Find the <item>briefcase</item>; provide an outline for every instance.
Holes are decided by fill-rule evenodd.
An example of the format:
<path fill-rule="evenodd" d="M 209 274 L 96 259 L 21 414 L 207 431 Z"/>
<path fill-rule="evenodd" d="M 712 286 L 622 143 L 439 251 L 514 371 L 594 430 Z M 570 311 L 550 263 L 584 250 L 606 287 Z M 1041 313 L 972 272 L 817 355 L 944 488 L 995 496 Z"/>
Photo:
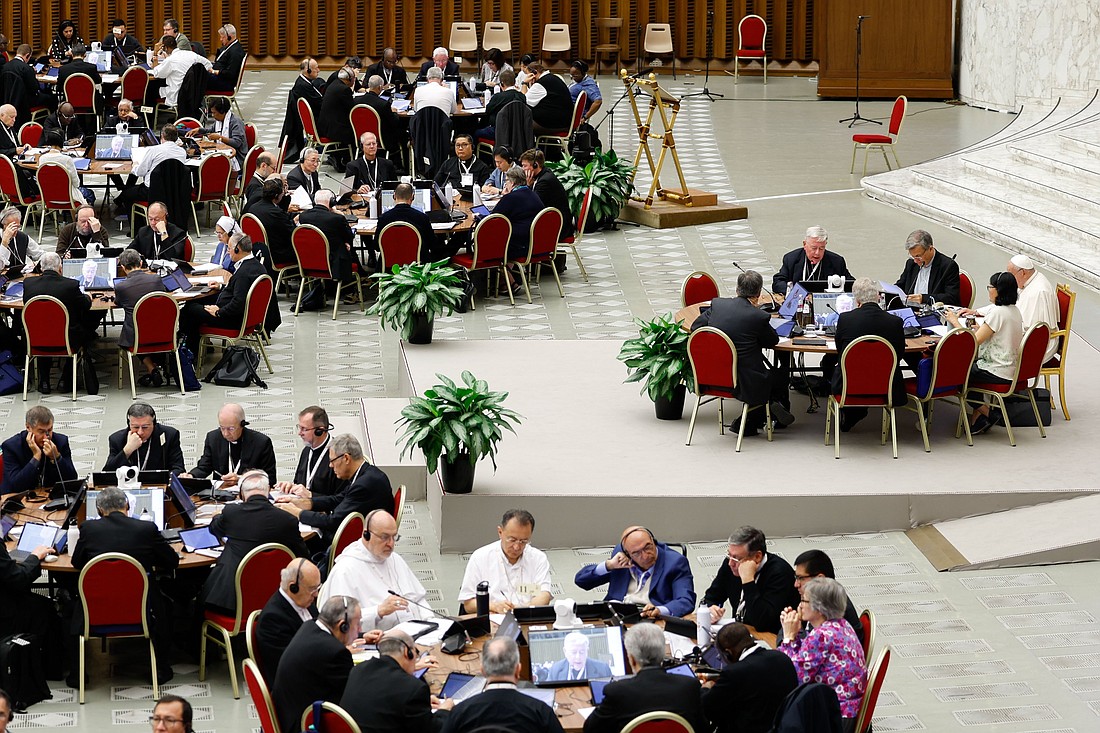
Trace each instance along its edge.
<path fill-rule="evenodd" d="M 1037 427 L 1030 400 L 1025 396 L 1012 395 L 1004 399 L 1009 419 L 1013 427 Z M 1042 388 L 1035 388 L 1034 395 L 1043 427 L 1050 427 L 1052 420 L 1051 397 L 1049 390 Z M 995 406 L 990 413 L 994 425 L 1004 425 L 1004 421 L 999 409 Z"/>

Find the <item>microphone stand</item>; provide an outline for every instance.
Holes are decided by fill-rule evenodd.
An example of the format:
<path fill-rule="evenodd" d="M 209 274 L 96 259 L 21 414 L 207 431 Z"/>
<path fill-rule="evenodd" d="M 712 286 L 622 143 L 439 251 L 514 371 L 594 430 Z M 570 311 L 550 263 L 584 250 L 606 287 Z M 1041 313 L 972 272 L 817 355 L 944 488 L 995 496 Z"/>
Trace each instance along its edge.
<path fill-rule="evenodd" d="M 707 13 L 708 18 L 706 40 L 706 50 L 707 58 L 705 68 L 705 73 L 704 86 L 702 91 L 692 93 L 684 95 L 683 99 L 702 96 L 707 98 L 712 102 L 719 98 L 724 98 L 724 94 L 711 92 L 709 89 L 709 69 L 713 56 L 714 10 L 708 10 Z"/>
<path fill-rule="evenodd" d="M 860 115 L 859 109 L 860 95 L 860 66 L 862 39 L 862 25 L 864 20 L 871 16 L 859 15 L 857 19 L 856 34 L 856 57 L 855 55 L 856 66 L 855 112 L 852 117 L 840 120 L 839 123 L 849 122 L 848 127 L 850 128 L 858 122 L 872 123 L 882 125 L 881 121 L 864 118 Z"/>

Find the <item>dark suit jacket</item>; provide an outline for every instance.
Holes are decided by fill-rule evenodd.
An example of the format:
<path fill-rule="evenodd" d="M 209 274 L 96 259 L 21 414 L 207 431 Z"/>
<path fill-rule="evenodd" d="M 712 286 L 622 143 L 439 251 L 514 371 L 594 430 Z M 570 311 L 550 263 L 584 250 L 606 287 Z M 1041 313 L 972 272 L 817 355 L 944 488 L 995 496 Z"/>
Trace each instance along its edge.
<path fill-rule="evenodd" d="M 345 517 L 353 512 L 358 512 L 366 516 L 371 510 L 382 509 L 392 513 L 394 509 L 393 491 L 388 477 L 377 467 L 364 463 L 356 479 L 332 496 L 312 496 L 312 509 L 301 512 L 299 519 L 301 523 L 317 528 L 324 536 L 326 540 L 332 538 Z"/>
<path fill-rule="evenodd" d="M 403 67 L 398 62 L 390 72 L 390 78 L 388 83 L 395 84 L 407 85 L 409 81 L 407 73 Z M 382 59 L 377 62 L 367 67 L 366 74 L 368 81 L 370 76 L 377 75 L 382 78 L 384 83 L 386 83 L 386 73 L 385 75 Z"/>
<path fill-rule="evenodd" d="M 688 559 L 663 543 L 657 542 L 658 554 L 649 585 L 650 602 L 655 606 L 665 606 L 672 616 L 683 616 L 694 611 L 696 597 L 693 587 L 693 579 Z M 596 574 L 596 563 L 581 567 L 575 577 L 575 584 L 585 590 L 591 590 L 607 582 L 609 588 L 604 600 L 622 600 L 627 591 L 631 576 L 630 569 L 614 569 L 603 575 Z M 617 544 L 608 557 L 612 557 L 623 548 Z"/>
<path fill-rule="evenodd" d="M 485 112 L 487 124 L 491 126 L 495 125 L 497 113 L 506 105 L 513 101 L 518 101 L 526 103 L 526 98 L 520 90 L 514 88 L 494 93 L 486 107 Z"/>
<path fill-rule="evenodd" d="M 265 471 L 273 482 L 276 480 L 276 461 L 271 439 L 264 434 L 246 427 L 242 431 L 238 444 L 241 452 L 234 451 L 241 461 L 236 473 L 241 474 L 250 469 L 260 469 Z M 190 474 L 197 478 L 205 478 L 215 471 L 221 474 L 227 472 L 229 463 L 229 442 L 221 436 L 220 430 L 214 429 L 206 434 L 203 452 L 195 468 L 191 469 Z"/>
<path fill-rule="evenodd" d="M 353 190 L 357 190 L 364 184 L 376 190 L 382 182 L 399 180 L 395 165 L 388 159 L 377 155 L 375 161 L 369 165 L 365 158 L 359 157 L 349 163 L 346 168 L 345 175 L 354 176 Z"/>
<path fill-rule="evenodd" d="M 584 723 L 584 733 L 618 733 L 634 718 L 644 713 L 656 711 L 663 711 L 675 713 L 685 718 L 698 733 L 709 730 L 702 708 L 699 683 L 693 678 L 665 673 L 660 667 L 648 667 L 638 671 L 635 677 L 612 682 L 604 689 L 604 698 Z"/>
<path fill-rule="evenodd" d="M 460 71 L 457 63 L 449 58 L 443 70 L 445 78 L 459 75 Z M 434 60 L 430 59 L 423 62 L 417 77 L 417 81 L 422 81 L 426 80 L 429 69 L 435 65 Z"/>
<path fill-rule="evenodd" d="M 292 191 L 308 183 L 307 191 L 309 191 L 311 201 L 313 195 L 321 187 L 318 173 L 307 176 L 299 164 L 290 170 L 286 177 L 288 191 Z"/>
<path fill-rule="evenodd" d="M 287 151 L 286 162 L 296 162 L 304 145 L 304 137 L 301 119 L 298 113 L 297 106 L 298 99 L 305 99 L 310 106 L 315 117 L 319 114 L 322 97 L 322 92 L 309 80 L 299 74 L 296 78 L 288 97 L 283 126 L 280 133 L 279 140 L 289 136 Z"/>
<path fill-rule="evenodd" d="M 862 336 L 871 335 L 879 336 L 887 340 L 894 349 L 898 360 L 893 379 L 893 401 L 896 406 L 906 404 L 906 394 L 901 373 L 901 366 L 905 353 L 905 339 L 901 319 L 879 308 L 878 303 L 866 303 L 857 308 L 840 316 L 836 328 L 836 344 L 838 358 L 851 342 Z M 841 369 L 836 369 L 833 374 L 832 387 L 834 394 L 840 394 L 842 383 Z"/>
<path fill-rule="evenodd" d="M 463 171 L 462 165 L 457 157 L 453 155 L 442 162 L 434 178 L 440 187 L 445 187 L 449 182 L 455 190 L 461 192 L 461 197 L 466 200 L 472 200 L 472 186 L 461 186 Z M 487 181 L 491 172 L 486 164 L 475 156 L 469 166 L 469 171 L 473 179 L 473 184 L 480 187 Z"/>
<path fill-rule="evenodd" d="M 327 238 L 330 249 L 330 253 L 333 257 L 348 256 L 348 251 L 345 245 L 354 244 L 354 236 L 348 222 L 342 215 L 323 207 L 315 206 L 314 208 L 303 211 L 299 214 L 299 223 L 303 225 L 311 225 L 317 227 Z"/>
<path fill-rule="evenodd" d="M 183 259 L 184 251 L 184 243 L 187 237 L 187 232 L 170 221 L 166 221 L 167 237 L 163 239 L 148 225 L 141 227 L 128 247 L 140 253 L 146 262 L 155 259 Z"/>
<path fill-rule="evenodd" d="M 0 624 L 14 617 L 23 610 L 26 594 L 31 593 L 32 584 L 41 574 L 39 557 L 32 555 L 19 563 L 12 559 L 5 543 L 0 542 Z M 8 626 L 4 623 L 5 634 Z"/>
<path fill-rule="evenodd" d="M 378 95 L 370 91 L 355 100 L 355 104 L 363 104 L 371 107 L 378 113 L 380 122 L 380 145 L 390 155 L 399 155 L 406 136 L 403 128 L 389 104 Z"/>
<path fill-rule="evenodd" d="M 33 455 L 26 443 L 27 429 L 4 441 L 1 448 L 4 468 L 0 493 L 5 494 L 16 493 L 33 489 L 38 486 L 38 477 L 41 472 L 43 487 L 51 487 L 60 480 L 72 480 L 77 478 L 77 473 L 72 460 L 68 437 L 55 431 L 51 437 L 60 454 L 56 463 L 44 457 L 45 467 L 33 459 Z"/>
<path fill-rule="evenodd" d="M 573 216 L 567 194 L 563 186 L 552 171 L 544 169 L 534 181 L 532 188 L 542 202 L 544 206 L 554 208 L 561 212 L 563 220 L 559 236 L 559 242 L 573 235 L 575 229 Z"/>
<path fill-rule="evenodd" d="M 713 688 L 702 690 L 703 710 L 710 722 L 717 726 L 718 733 L 768 733 L 776 713 L 786 696 L 798 686 L 798 676 L 790 659 L 780 651 L 760 648 L 743 659 L 728 666 L 722 671 Z"/>
<path fill-rule="evenodd" d="M 170 470 L 180 473 L 185 471 L 185 461 L 180 442 L 179 430 L 167 425 L 156 423 L 151 436 L 145 444 L 128 457 L 123 452 L 129 430 L 125 428 L 112 433 L 109 438 L 109 456 L 102 470 L 112 472 L 123 466 L 138 466 L 148 453 L 148 457 L 143 470 Z"/>
<path fill-rule="evenodd" d="M 585 661 L 584 679 L 594 679 L 611 677 L 612 673 L 609 665 L 605 662 L 590 658 Z M 569 660 L 564 658 L 557 661 L 550 667 L 547 678 L 548 681 L 560 681 L 569 679 Z"/>
<path fill-rule="evenodd" d="M 507 251 L 508 260 L 520 260 L 526 257 L 531 242 L 530 231 L 534 218 L 544 209 L 544 203 L 532 189 L 525 185 L 514 189 L 500 199 L 493 211 L 507 218 L 512 226 Z"/>
<path fill-rule="evenodd" d="M 436 236 L 431 226 L 431 222 L 427 214 L 416 209 L 408 204 L 397 204 L 388 211 L 382 213 L 378 220 L 376 232 L 380 233 L 386 225 L 395 222 L 405 222 L 414 226 L 419 232 L 421 236 L 421 242 L 420 261 L 427 261 L 434 246 Z"/>
<path fill-rule="evenodd" d="M 122 40 L 121 44 L 118 44 L 116 38 L 113 33 L 108 33 L 102 42 L 102 47 L 104 51 L 112 52 L 117 45 L 121 45 L 121 49 L 127 57 L 132 56 L 145 50 L 139 41 L 132 35 L 128 33 Z"/>
<path fill-rule="evenodd" d="M 128 274 L 126 278 L 117 284 L 115 288 L 115 305 L 124 309 L 124 320 L 118 342 L 120 346 L 129 347 L 134 344 L 134 324 L 133 315 L 135 307 L 140 298 L 152 292 L 166 292 L 166 288 L 160 276 L 148 271 L 137 270 Z"/>
<path fill-rule="evenodd" d="M 562 733 L 563 729 L 553 709 L 545 704 L 514 689 L 506 688 L 494 688 L 464 700 L 453 709 L 444 726 L 443 733 L 470 733 L 482 729 L 515 731 L 519 733 Z"/>
<path fill-rule="evenodd" d="M 261 199 L 250 206 L 247 211 L 257 217 L 264 226 L 268 239 L 267 244 L 275 263 L 294 263 L 296 260 L 291 243 L 291 235 L 295 223 L 285 210 L 273 202 Z"/>
<path fill-rule="evenodd" d="M 350 121 L 349 114 L 351 109 L 355 104 L 352 88 L 345 83 L 337 80 L 326 88 L 322 102 L 320 115 L 317 121 L 320 135 L 339 142 L 354 143 L 354 134 Z"/>
<path fill-rule="evenodd" d="M 226 285 L 219 293 L 216 303 L 218 307 L 218 318 L 220 322 L 228 321 L 238 325 L 246 315 L 245 310 L 248 291 L 256 280 L 267 273 L 265 265 L 256 258 L 252 257 L 238 261 L 236 269 Z"/>
<path fill-rule="evenodd" d="M 274 684 L 280 660 L 286 648 L 304 623 L 290 603 L 277 591 L 271 597 L 262 610 L 257 622 L 256 634 L 258 645 L 259 666 L 269 688 Z M 318 612 L 314 603 L 308 610 L 315 619 Z"/>
<path fill-rule="evenodd" d="M 76 138 L 83 138 L 85 133 L 77 115 L 69 124 L 64 124 L 60 121 L 59 114 L 55 112 L 46 118 L 43 123 L 43 129 L 40 145 L 60 147 L 66 144 L 68 140 Z"/>
<path fill-rule="evenodd" d="M 742 584 L 740 577 L 734 573 L 727 562 L 723 562 L 703 598 L 703 604 L 720 606 L 728 601 L 735 612 L 743 591 L 745 598 L 744 622 L 762 632 L 777 633 L 780 628 L 780 612 L 788 607 L 797 608 L 800 599 L 798 591 L 794 587 L 794 570 L 783 558 L 771 553 L 766 553 L 766 562 L 757 572 L 755 581 L 750 584 Z"/>
<path fill-rule="evenodd" d="M 224 47 L 219 47 L 216 53 L 212 68 L 219 71 L 218 78 L 228 87 L 234 87 L 240 74 L 240 69 L 246 58 L 246 50 L 239 41 L 235 41 Z"/>
<path fill-rule="evenodd" d="M 361 730 L 376 733 L 432 733 L 441 730 L 450 712 L 432 713 L 429 687 L 425 682 L 406 673 L 394 658 L 387 655 L 360 664 L 350 673 L 347 684 L 339 704 L 356 722 Z"/>
<path fill-rule="evenodd" d="M 353 665 L 351 654 L 343 644 L 331 634 L 318 627 L 317 623 L 307 623 L 302 625 L 283 653 L 274 682 L 272 698 L 275 702 L 276 713 L 283 731 L 299 731 L 301 717 L 305 709 L 317 700 L 335 701 L 341 698 Z"/>
<path fill-rule="evenodd" d="M 160 533 L 155 524 L 128 516 L 121 512 L 113 512 L 94 521 L 85 521 L 80 527 L 80 537 L 71 560 L 74 567 L 80 569 L 96 556 L 111 552 L 119 552 L 131 556 L 141 564 L 147 572 L 173 570 L 178 566 L 179 556 Z"/>
<path fill-rule="evenodd" d="M 960 280 L 959 267 L 956 261 L 937 250 L 932 262 L 928 286 L 929 293 L 924 295 L 922 299 L 922 303 L 929 303 L 933 299 L 937 302 L 945 303 L 951 305 L 960 305 Z M 910 258 L 906 262 L 902 273 L 896 284 L 900 288 L 908 294 L 912 293 L 915 287 L 920 267 Z"/>
<path fill-rule="evenodd" d="M 769 315 L 751 304 L 747 298 L 714 298 L 708 310 L 703 311 L 691 326 L 692 331 L 705 326 L 711 326 L 720 330 L 730 337 L 737 351 L 737 397 L 743 402 L 750 405 L 760 405 L 767 402 L 770 392 L 771 370 L 765 361 L 761 350 L 775 346 L 779 339 L 776 331 L 771 327 Z"/>
<path fill-rule="evenodd" d="M 259 545 L 270 542 L 283 544 L 299 557 L 305 557 L 307 553 L 306 546 L 299 532 L 297 518 L 273 505 L 265 496 L 252 496 L 243 503 L 227 506 L 210 522 L 210 530 L 216 537 L 225 537 L 224 550 L 205 584 L 205 600 L 207 604 L 228 610 L 235 610 L 235 579 L 237 568 L 248 553 Z"/>
<path fill-rule="evenodd" d="M 24 123 L 30 121 L 30 110 L 38 98 L 39 90 L 39 85 L 33 68 L 23 61 L 21 57 L 15 56 L 6 63 L 0 76 L 0 88 L 3 92 L 3 102 L 9 103 L 16 107 L 18 112 L 15 129 Z"/>
<path fill-rule="evenodd" d="M 798 248 L 784 255 L 780 269 L 773 277 L 772 290 L 777 294 L 781 295 L 785 293 L 790 283 L 796 283 L 802 281 L 803 271 L 807 264 L 806 251 L 802 248 Z M 846 265 L 844 258 L 840 255 L 827 249 L 823 255 L 816 273 L 812 280 L 817 281 L 826 281 L 830 275 L 842 275 L 849 280 L 853 278 Z"/>
<path fill-rule="evenodd" d="M 300 455 L 299 461 L 295 470 L 293 483 L 306 485 L 309 472 L 311 466 L 315 468 L 312 483 L 307 486 L 314 495 L 331 495 L 335 493 L 343 482 L 334 475 L 328 460 L 328 447 L 332 443 L 328 441 L 315 451 L 308 446 L 304 447 Z"/>
<path fill-rule="evenodd" d="M 65 277 L 56 271 L 47 270 L 39 277 L 29 277 L 24 280 L 24 304 L 39 295 L 47 295 L 56 298 L 66 307 L 69 317 L 69 340 L 74 348 L 81 347 L 87 342 L 94 338 L 94 329 L 91 314 L 91 302 L 88 296 L 82 292 L 76 281 Z"/>
<path fill-rule="evenodd" d="M 265 180 L 255 173 L 247 182 L 244 189 L 245 207 L 246 214 L 251 205 L 260 198 L 264 181 Z"/>

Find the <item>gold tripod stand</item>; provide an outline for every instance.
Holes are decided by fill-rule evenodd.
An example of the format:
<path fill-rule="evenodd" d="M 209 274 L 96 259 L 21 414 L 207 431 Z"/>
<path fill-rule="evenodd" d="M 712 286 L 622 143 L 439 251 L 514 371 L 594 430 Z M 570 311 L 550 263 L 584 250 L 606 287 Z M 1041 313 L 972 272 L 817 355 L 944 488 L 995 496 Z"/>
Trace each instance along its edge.
<path fill-rule="evenodd" d="M 680 110 L 681 100 L 672 96 L 661 88 L 653 73 L 647 78 L 630 77 L 623 68 L 620 75 L 626 87 L 637 126 L 639 142 L 630 179 L 632 184 L 644 151 L 652 177 L 652 182 L 643 207 L 649 210 L 655 198 L 668 200 L 688 206 L 693 206 L 692 194 L 688 190 L 676 148 L 673 131 L 677 116 Z M 660 184 L 660 173 L 669 153 L 676 170 L 680 186 L 678 191 L 663 188 Z M 637 99 L 636 89 L 644 91 L 650 96 L 648 112 L 643 122 Z M 650 139 L 663 141 L 661 151 L 655 164 L 650 146 Z M 655 111 L 659 112 L 663 133 L 652 132 L 652 123 Z M 635 200 L 644 200 L 635 196 Z"/>

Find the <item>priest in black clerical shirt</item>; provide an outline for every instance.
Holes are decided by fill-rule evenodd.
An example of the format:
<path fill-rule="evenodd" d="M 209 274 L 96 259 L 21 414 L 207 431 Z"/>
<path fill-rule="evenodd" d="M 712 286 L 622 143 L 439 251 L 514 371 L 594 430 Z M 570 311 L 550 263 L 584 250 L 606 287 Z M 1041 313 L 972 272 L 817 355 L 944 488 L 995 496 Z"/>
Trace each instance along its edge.
<path fill-rule="evenodd" d="M 218 413 L 219 427 L 206 435 L 203 453 L 196 467 L 182 477 L 205 478 L 209 476 L 221 481 L 226 486 L 235 486 L 239 476 L 250 469 L 261 469 L 272 479 L 276 476 L 276 461 L 271 439 L 262 433 L 247 428 L 248 423 L 243 408 L 238 404 L 230 403 L 223 406 Z"/>
<path fill-rule="evenodd" d="M 332 427 L 326 410 L 318 405 L 304 408 L 299 414 L 297 429 L 298 434 L 305 444 L 300 457 L 292 482 L 285 481 L 277 483 L 275 488 L 285 493 L 291 493 L 308 498 L 314 495 L 334 495 L 344 482 L 335 476 L 329 463 L 329 447 L 331 439 L 330 431 Z"/>

